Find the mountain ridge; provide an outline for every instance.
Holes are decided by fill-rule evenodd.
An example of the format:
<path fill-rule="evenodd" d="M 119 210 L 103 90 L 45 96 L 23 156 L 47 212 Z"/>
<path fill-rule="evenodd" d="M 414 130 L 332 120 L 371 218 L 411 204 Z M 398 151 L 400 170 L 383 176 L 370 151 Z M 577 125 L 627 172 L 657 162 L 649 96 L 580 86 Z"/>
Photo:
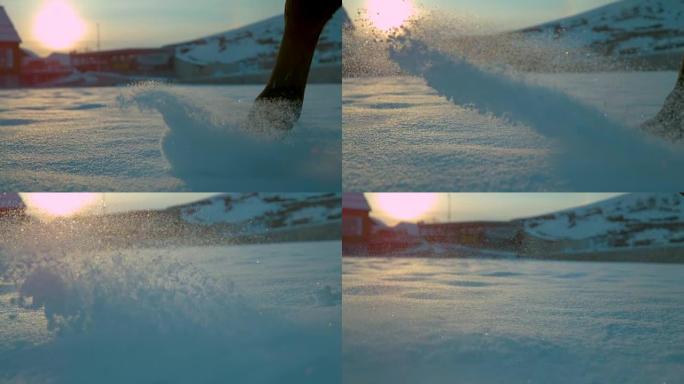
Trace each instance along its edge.
<path fill-rule="evenodd" d="M 221 79 L 253 77 L 258 78 L 267 77 L 275 63 L 284 30 L 284 18 L 281 14 L 240 27 L 191 40 L 164 46 L 175 50 L 176 64 L 181 78 L 195 80 L 203 78 L 214 80 Z M 327 23 L 320 36 L 313 59 L 311 69 L 311 82 L 332 77 L 332 69 L 340 69 L 342 60 L 342 25 L 349 20 L 346 12 L 342 7 Z"/>
<path fill-rule="evenodd" d="M 606 248 L 632 246 L 684 246 L 684 198 L 677 193 L 663 194 L 634 193 L 620 196 L 586 205 L 529 218 L 517 219 L 527 234 L 545 240 L 563 240 L 578 241 L 589 240 L 595 247 Z"/>
<path fill-rule="evenodd" d="M 678 69 L 684 52 L 684 0 L 621 0 L 585 12 L 522 29 L 515 32 L 528 37 L 540 38 L 557 42 L 568 48 L 583 48 L 602 55 L 626 61 L 638 65 Z"/>

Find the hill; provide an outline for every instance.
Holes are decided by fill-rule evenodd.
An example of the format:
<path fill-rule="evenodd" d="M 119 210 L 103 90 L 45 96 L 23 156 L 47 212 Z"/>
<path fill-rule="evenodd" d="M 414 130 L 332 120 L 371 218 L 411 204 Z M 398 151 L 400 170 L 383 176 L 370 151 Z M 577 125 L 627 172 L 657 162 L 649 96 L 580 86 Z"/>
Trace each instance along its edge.
<path fill-rule="evenodd" d="M 573 48 L 586 49 L 592 52 L 626 62 L 632 65 L 653 68 L 679 69 L 684 51 L 684 0 L 622 0 L 573 16 L 524 29 L 519 32 L 525 36 L 550 40 L 565 48 Z"/>
<path fill-rule="evenodd" d="M 559 241 L 582 242 L 594 249 L 649 246 L 684 246 L 684 199 L 677 193 L 670 194 L 627 194 L 589 205 L 562 211 L 542 216 L 520 220 L 527 234 L 544 240 Z"/>
<path fill-rule="evenodd" d="M 222 82 L 233 83 L 266 82 L 276 61 L 278 51 L 284 30 L 284 19 L 282 14 L 240 28 L 197 39 L 168 46 L 175 49 L 175 61 L 176 71 L 181 80 L 197 82 L 203 79 L 211 83 Z M 320 37 L 312 63 L 310 78 L 310 82 L 339 82 L 342 58 L 342 25 L 349 20 L 344 9 L 340 9 L 326 25 Z"/>

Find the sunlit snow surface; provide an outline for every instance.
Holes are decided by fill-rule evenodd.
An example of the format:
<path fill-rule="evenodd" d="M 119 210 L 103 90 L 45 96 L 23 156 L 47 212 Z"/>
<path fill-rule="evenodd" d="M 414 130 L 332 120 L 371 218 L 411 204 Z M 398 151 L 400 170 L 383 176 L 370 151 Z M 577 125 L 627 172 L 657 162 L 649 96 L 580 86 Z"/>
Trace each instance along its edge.
<path fill-rule="evenodd" d="M 236 246 L 177 247 L 105 252 L 83 255 L 66 255 L 68 261 L 55 263 L 50 269 L 70 284 L 64 301 L 87 322 L 72 321 L 73 330 L 61 326 L 62 335 L 48 331 L 44 311 L 24 308 L 10 302 L 16 294 L 10 284 L 0 285 L 0 383 L 220 383 L 334 383 L 340 381 L 340 346 L 341 293 L 339 242 L 321 242 Z"/>
<path fill-rule="evenodd" d="M 572 115 L 579 107 L 568 104 L 567 113 L 561 116 L 543 116 L 548 107 L 546 98 L 540 97 L 536 106 L 539 116 L 524 115 L 525 111 L 511 110 L 511 117 L 506 120 L 505 105 L 515 106 L 517 93 L 485 97 L 501 109 L 494 111 L 501 119 L 475 109 L 487 110 L 487 105 L 468 106 L 449 101 L 419 77 L 345 78 L 343 87 L 343 186 L 349 190 L 428 190 L 481 191 L 606 190 L 623 189 L 651 191 L 684 188 L 672 171 L 674 163 L 684 159 L 684 151 L 664 144 L 663 151 L 657 150 L 660 143 L 648 142 L 644 153 L 656 152 L 667 159 L 666 151 L 674 153 L 661 172 L 657 164 L 644 165 L 645 180 L 635 179 L 635 167 L 639 167 L 640 153 L 623 149 L 594 129 L 592 137 L 581 131 L 594 127 L 577 127 L 577 131 L 568 131 L 577 117 Z M 512 79 L 549 88 L 549 95 L 560 98 L 565 93 L 582 104 L 603 112 L 607 118 L 635 130 L 642 123 L 656 114 L 676 81 L 676 72 L 634 72 L 628 73 L 551 74 L 515 75 Z M 484 72 L 478 72 L 490 83 L 481 85 L 488 89 L 466 88 L 439 81 L 438 75 L 450 78 L 457 74 L 434 74 L 435 86 L 455 97 L 462 95 L 465 99 L 495 93 L 498 86 L 509 89 Z M 633 154 L 631 168 L 619 164 L 591 163 L 593 158 L 609 157 L 610 152 Z M 538 123 L 546 121 L 542 126 L 531 127 L 518 122 L 515 117 L 521 114 Z M 534 97 L 534 89 L 524 98 Z"/>
<path fill-rule="evenodd" d="M 684 374 L 684 265 L 529 261 L 406 259 L 363 258 L 343 260 L 343 374 L 345 383 L 514 383 L 678 383 Z"/>
<path fill-rule="evenodd" d="M 308 87 L 301 120 L 285 135 L 276 132 L 272 136 L 247 132 L 239 127 L 245 123 L 254 98 L 261 90 L 261 86 L 176 86 L 145 84 L 131 87 L 113 88 L 86 88 L 0 90 L 0 185 L 5 190 L 38 191 L 60 190 L 143 191 L 213 190 L 248 191 L 320 191 L 339 190 L 341 169 L 340 85 L 312 85 Z"/>

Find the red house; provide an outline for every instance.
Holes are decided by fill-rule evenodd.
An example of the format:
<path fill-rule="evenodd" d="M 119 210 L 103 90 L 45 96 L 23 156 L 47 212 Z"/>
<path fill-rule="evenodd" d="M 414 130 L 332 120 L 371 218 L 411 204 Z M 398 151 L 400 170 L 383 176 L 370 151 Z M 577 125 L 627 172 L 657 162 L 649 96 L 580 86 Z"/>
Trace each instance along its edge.
<path fill-rule="evenodd" d="M 17 81 L 20 69 L 21 53 L 19 47 L 21 40 L 8 15 L 5 10 L 4 7 L 0 6 L 0 85 L 11 85 L 10 82 Z"/>
<path fill-rule="evenodd" d="M 22 199 L 18 193 L 0 193 L 0 219 L 7 218 L 20 218 L 25 216 L 26 207 Z"/>
<path fill-rule="evenodd" d="M 371 209 L 363 193 L 344 193 L 342 201 L 342 229 L 343 255 L 367 254 L 368 248 L 368 242 L 371 232 L 372 222 L 369 216 Z"/>

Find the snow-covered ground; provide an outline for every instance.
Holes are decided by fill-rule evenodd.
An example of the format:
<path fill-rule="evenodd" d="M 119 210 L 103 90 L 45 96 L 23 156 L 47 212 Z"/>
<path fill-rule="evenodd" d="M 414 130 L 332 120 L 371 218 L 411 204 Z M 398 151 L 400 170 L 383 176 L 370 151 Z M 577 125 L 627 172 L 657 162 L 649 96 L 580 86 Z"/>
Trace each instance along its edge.
<path fill-rule="evenodd" d="M 286 135 L 245 132 L 245 123 L 254 98 L 261 90 L 261 86 L 221 86 L 209 87 L 171 86 L 147 84 L 125 88 L 83 88 L 0 90 L 0 184 L 3 190 L 37 191 L 68 190 L 129 191 L 223 190 L 238 191 L 322 191 L 339 190 L 341 169 L 340 85 L 312 85 L 308 86 L 301 120 Z"/>
<path fill-rule="evenodd" d="M 45 271 L 27 292 L 42 292 L 50 306 L 73 317 L 54 318 L 51 331 L 44 311 L 17 305 L 15 291 L 10 284 L 0 284 L 0 383 L 205 383 L 228 382 L 253 383 L 340 383 L 340 346 L 341 292 L 339 242 L 321 242 L 239 246 L 174 247 L 151 249 L 110 251 L 85 255 L 72 252 L 46 263 Z M 48 273 L 58 275 L 68 288 L 61 290 Z"/>
<path fill-rule="evenodd" d="M 636 191 L 684 190 L 684 180 L 679 175 L 684 162 L 684 149 L 644 136 L 637 127 L 658 112 L 676 80 L 676 72 L 660 72 L 544 74 L 494 74 L 437 54 L 416 49 L 411 52 L 399 52 L 395 59 L 419 76 L 345 79 L 343 85 L 343 182 L 344 190 L 363 190 L 538 191 L 550 190 L 597 191 L 631 190 Z"/>
<path fill-rule="evenodd" d="M 684 373 L 684 265 L 671 265 L 534 261 L 351 258 L 343 260 L 343 381 L 350 384 L 379 383 L 560 383 L 679 383 Z"/>

